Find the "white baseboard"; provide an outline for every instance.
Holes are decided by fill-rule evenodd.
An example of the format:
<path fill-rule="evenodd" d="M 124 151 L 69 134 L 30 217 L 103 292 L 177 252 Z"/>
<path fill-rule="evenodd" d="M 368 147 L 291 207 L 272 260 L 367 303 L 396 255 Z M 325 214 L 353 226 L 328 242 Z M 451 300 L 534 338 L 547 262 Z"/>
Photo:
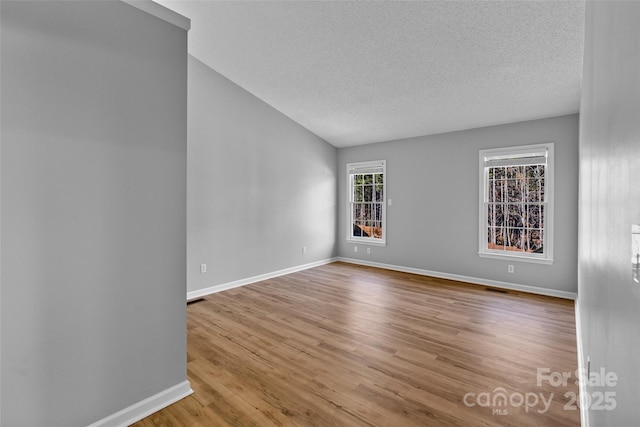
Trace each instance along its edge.
<path fill-rule="evenodd" d="M 579 302 L 576 298 L 575 305 L 575 313 L 576 333 L 577 347 L 578 369 L 581 375 L 586 371 L 584 365 L 584 354 L 581 329 L 581 321 L 579 305 Z M 579 395 L 581 426 L 584 427 L 589 427 L 588 408 L 585 401 L 587 393 L 586 386 L 587 381 L 584 381 L 581 376 L 578 383 L 579 387 Z"/>
<path fill-rule="evenodd" d="M 185 381 L 167 389 L 98 421 L 87 427 L 121 427 L 128 426 L 192 394 L 189 381 Z"/>
<path fill-rule="evenodd" d="M 337 260 L 344 262 L 360 265 L 375 267 L 397 271 L 453 280 L 505 289 L 561 298 L 574 300 L 578 297 L 576 293 L 543 288 L 492 280 L 460 275 L 426 270 L 415 268 L 354 259 L 342 257 L 338 257 Z"/>
<path fill-rule="evenodd" d="M 187 292 L 187 301 L 193 300 L 199 298 L 222 291 L 239 287 L 265 280 L 285 275 L 334 262 L 336 258 L 331 258 L 322 260 L 276 271 L 259 275 L 222 284 L 217 285 L 202 289 L 189 292 Z"/>

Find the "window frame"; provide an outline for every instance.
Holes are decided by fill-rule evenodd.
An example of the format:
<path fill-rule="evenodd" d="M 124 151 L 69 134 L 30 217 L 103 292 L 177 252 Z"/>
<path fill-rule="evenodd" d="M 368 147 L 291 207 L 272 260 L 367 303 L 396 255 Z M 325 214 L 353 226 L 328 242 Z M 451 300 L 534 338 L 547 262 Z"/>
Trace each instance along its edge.
<path fill-rule="evenodd" d="M 478 255 L 481 257 L 544 264 L 553 264 L 554 232 L 554 143 L 548 143 L 479 150 L 479 212 Z M 513 252 L 488 248 L 488 217 L 489 195 L 488 183 L 490 166 L 486 164 L 488 160 L 495 160 L 503 158 L 515 158 L 544 153 L 546 160 L 544 180 L 544 189 L 545 199 L 539 203 L 544 207 L 543 240 L 544 253 L 540 254 L 529 252 Z"/>
<path fill-rule="evenodd" d="M 346 211 L 347 218 L 346 227 L 346 241 L 349 243 L 356 243 L 368 245 L 386 246 L 387 240 L 387 232 L 386 228 L 387 222 L 387 198 L 386 191 L 387 185 L 386 160 L 379 160 L 375 161 L 353 162 L 346 165 L 347 208 Z M 356 202 L 353 199 L 353 180 L 356 173 L 352 173 L 353 170 L 364 169 L 382 168 L 383 181 L 382 184 L 382 193 L 381 210 L 382 222 L 381 226 L 382 230 L 382 238 L 355 236 L 353 234 L 353 207 Z"/>

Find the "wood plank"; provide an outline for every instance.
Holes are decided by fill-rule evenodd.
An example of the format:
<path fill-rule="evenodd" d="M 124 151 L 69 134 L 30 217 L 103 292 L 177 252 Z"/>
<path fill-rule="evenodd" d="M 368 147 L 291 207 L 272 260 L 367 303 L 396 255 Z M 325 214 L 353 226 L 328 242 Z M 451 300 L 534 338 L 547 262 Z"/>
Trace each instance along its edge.
<path fill-rule="evenodd" d="M 138 422 L 135 426 L 407 426 L 580 426 L 579 411 L 566 409 L 567 393 L 578 393 L 574 375 L 577 363 L 573 301 L 511 291 L 504 293 L 465 283 L 337 262 L 204 297 L 204 301 L 188 305 L 188 376 L 195 394 Z M 537 385 L 537 368 L 548 368 L 553 372 L 572 372 L 572 376 L 565 386 Z M 504 405 L 479 405 L 478 395 L 494 397 L 501 391 L 515 400 Z M 550 402 L 548 411 L 542 402 L 529 408 L 518 404 L 518 396 L 533 398 L 533 394 Z"/>

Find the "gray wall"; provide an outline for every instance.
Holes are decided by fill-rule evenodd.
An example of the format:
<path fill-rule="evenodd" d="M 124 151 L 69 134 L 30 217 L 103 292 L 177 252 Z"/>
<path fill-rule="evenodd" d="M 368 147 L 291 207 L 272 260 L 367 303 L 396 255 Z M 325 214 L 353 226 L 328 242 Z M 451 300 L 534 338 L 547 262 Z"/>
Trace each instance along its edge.
<path fill-rule="evenodd" d="M 188 168 L 188 291 L 197 291 L 223 284 L 331 258 L 335 255 L 336 206 L 336 149 L 290 119 L 194 58 L 189 56 Z M 207 273 L 200 273 L 200 264 L 207 264 Z M 307 246 L 307 254 L 302 253 L 302 246 Z"/>
<path fill-rule="evenodd" d="M 640 32 L 640 2 L 587 2 L 585 52 L 580 128 L 580 230 L 579 253 L 579 298 L 578 302 L 583 350 L 583 364 L 590 356 L 592 372 L 601 368 L 617 374 L 619 381 L 616 387 L 591 387 L 588 392 L 614 392 L 617 405 L 615 411 L 589 410 L 589 426 L 626 426 L 637 425 L 640 418 L 639 398 L 640 394 L 640 339 L 637 328 L 640 323 L 640 285 L 632 280 L 631 261 L 631 224 L 640 224 L 640 186 L 637 179 L 640 166 Z"/>
<path fill-rule="evenodd" d="M 186 325 L 185 318 L 187 67 L 187 32 L 121 2 L 1 2 L 2 69 L 1 170 L 1 256 L 2 426 L 81 426 L 90 424 L 186 380 Z"/>
<path fill-rule="evenodd" d="M 339 182 L 338 187 L 339 216 L 338 241 L 338 256 L 442 273 L 575 293 L 577 289 L 577 204 L 578 182 L 578 115 L 568 115 L 559 117 L 361 146 L 340 149 L 338 155 Z M 478 257 L 478 152 L 482 149 L 539 143 L 555 142 L 555 215 L 554 264 L 546 265 L 482 258 Z M 387 208 L 387 247 L 371 246 L 370 256 L 362 248 L 354 254 L 353 244 L 346 242 L 346 194 L 345 171 L 347 162 L 387 159 L 387 198 L 392 198 L 393 204 Z M 515 274 L 507 273 L 507 264 L 515 264 Z"/>

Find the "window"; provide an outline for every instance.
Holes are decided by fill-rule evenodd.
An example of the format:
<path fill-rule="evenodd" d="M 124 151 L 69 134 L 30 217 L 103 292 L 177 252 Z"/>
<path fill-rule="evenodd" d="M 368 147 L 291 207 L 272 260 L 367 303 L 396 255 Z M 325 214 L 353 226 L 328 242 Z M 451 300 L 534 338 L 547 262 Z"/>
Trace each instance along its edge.
<path fill-rule="evenodd" d="M 516 258 L 520 260 L 550 264 L 553 260 L 553 144 L 541 144 L 537 145 L 485 150 L 480 150 L 480 206 L 479 255 L 484 257 L 499 258 Z"/>
<path fill-rule="evenodd" d="M 348 200 L 348 231 L 347 240 L 353 242 L 360 242 L 368 244 L 386 245 L 386 210 L 385 201 L 386 161 L 373 161 L 347 164 Z"/>

